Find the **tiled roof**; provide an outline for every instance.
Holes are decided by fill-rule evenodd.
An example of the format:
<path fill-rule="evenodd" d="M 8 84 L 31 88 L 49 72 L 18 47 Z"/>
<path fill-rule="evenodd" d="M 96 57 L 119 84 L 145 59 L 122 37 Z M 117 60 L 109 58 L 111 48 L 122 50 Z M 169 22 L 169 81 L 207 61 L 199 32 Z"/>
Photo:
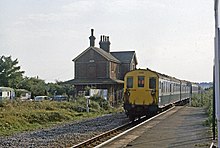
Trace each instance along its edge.
<path fill-rule="evenodd" d="M 75 58 L 72 60 L 74 61 L 78 59 L 79 58 L 89 50 L 92 49 L 97 52 L 108 60 L 111 61 L 118 63 L 122 63 L 120 61 L 109 53 L 100 48 L 94 47 L 92 47 L 92 46 L 88 48 Z"/>
<path fill-rule="evenodd" d="M 95 47 L 91 47 L 93 48 L 99 53 L 111 61 L 113 61 L 119 63 L 120 63 L 120 60 L 119 60 L 109 53 L 104 50 L 100 48 Z"/>
<path fill-rule="evenodd" d="M 133 59 L 135 55 L 135 51 L 121 51 L 119 52 L 110 52 L 113 56 L 123 63 L 130 63 L 132 59 Z M 136 61 L 136 56 L 135 59 Z"/>

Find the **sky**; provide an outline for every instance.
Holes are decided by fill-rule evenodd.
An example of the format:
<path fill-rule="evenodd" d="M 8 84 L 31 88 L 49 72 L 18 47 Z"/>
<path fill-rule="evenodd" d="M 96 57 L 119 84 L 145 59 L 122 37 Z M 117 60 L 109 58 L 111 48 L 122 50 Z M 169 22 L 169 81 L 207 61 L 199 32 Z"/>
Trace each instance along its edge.
<path fill-rule="evenodd" d="M 89 47 L 89 41 L 90 31 L 93 27 L 96 39 L 95 46 L 99 47 L 98 43 L 101 35 L 106 35 L 110 37 L 111 44 L 110 51 L 131 51 L 135 50 L 138 62 L 137 68 L 148 68 L 181 79 L 196 82 L 207 82 L 212 81 L 213 64 L 214 56 L 214 0 L 114 0 L 23 0 L 0 0 L 0 56 L 4 55 L 7 56 L 11 55 L 13 60 L 17 58 L 21 67 L 25 72 L 24 76 L 33 77 L 39 77 L 47 82 L 62 81 L 70 80 L 74 78 L 74 64 L 72 60 Z"/>

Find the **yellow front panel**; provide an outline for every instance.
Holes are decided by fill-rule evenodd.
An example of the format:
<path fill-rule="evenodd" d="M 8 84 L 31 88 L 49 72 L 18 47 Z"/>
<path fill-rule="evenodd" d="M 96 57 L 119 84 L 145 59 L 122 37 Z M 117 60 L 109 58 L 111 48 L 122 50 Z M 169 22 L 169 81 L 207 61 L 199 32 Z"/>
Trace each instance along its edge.
<path fill-rule="evenodd" d="M 159 86 L 158 84 L 159 82 L 158 77 L 156 73 L 148 70 L 142 70 L 138 69 L 140 70 L 135 70 L 127 73 L 125 76 L 124 92 L 128 89 L 130 94 L 129 99 L 129 103 L 139 105 L 144 105 L 157 104 L 158 102 L 158 94 L 159 96 L 158 87 Z M 149 86 L 149 78 L 150 78 L 152 77 L 156 78 L 156 86 L 155 93 L 153 96 L 152 93 L 153 89 L 150 89 Z M 131 88 L 127 88 L 127 78 L 129 77 L 133 77 L 133 87 Z M 141 77 L 144 77 L 144 82 L 142 81 Z M 139 83 L 138 80 L 138 76 L 139 78 Z M 144 86 L 142 85 L 143 83 L 144 85 Z"/>

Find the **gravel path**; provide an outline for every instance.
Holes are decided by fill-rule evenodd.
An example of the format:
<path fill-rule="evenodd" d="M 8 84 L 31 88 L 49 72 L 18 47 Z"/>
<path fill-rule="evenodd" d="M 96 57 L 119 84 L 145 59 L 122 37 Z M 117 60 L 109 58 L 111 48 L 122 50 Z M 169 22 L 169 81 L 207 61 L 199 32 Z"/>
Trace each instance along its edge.
<path fill-rule="evenodd" d="M 6 137 L 0 137 L 0 147 L 27 147 L 31 148 L 38 147 L 68 147 L 83 141 L 101 133 L 119 126 L 125 123 L 130 122 L 124 113 L 117 113 L 119 114 L 108 115 L 80 122 L 76 122 L 63 125 L 55 127 L 48 129 L 39 130 L 32 132 L 25 132 L 20 134 L 16 134 L 12 136 Z"/>

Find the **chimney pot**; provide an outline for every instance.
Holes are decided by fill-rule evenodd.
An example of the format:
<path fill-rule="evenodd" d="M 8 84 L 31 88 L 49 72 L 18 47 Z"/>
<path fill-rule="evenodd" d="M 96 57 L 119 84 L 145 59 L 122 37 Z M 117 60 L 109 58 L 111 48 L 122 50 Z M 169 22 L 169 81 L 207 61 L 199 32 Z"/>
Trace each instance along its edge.
<path fill-rule="evenodd" d="M 100 48 L 106 51 L 106 52 L 110 52 L 110 45 L 109 36 L 101 35 L 100 42 L 99 41 Z"/>
<path fill-rule="evenodd" d="M 93 46 L 94 48 L 95 43 L 95 39 L 96 39 L 94 35 L 93 36 L 94 32 L 94 29 L 91 29 L 91 36 L 89 37 L 90 41 L 90 46 Z"/>
<path fill-rule="evenodd" d="M 95 29 L 91 29 L 91 36 L 93 36 L 94 30 Z"/>

